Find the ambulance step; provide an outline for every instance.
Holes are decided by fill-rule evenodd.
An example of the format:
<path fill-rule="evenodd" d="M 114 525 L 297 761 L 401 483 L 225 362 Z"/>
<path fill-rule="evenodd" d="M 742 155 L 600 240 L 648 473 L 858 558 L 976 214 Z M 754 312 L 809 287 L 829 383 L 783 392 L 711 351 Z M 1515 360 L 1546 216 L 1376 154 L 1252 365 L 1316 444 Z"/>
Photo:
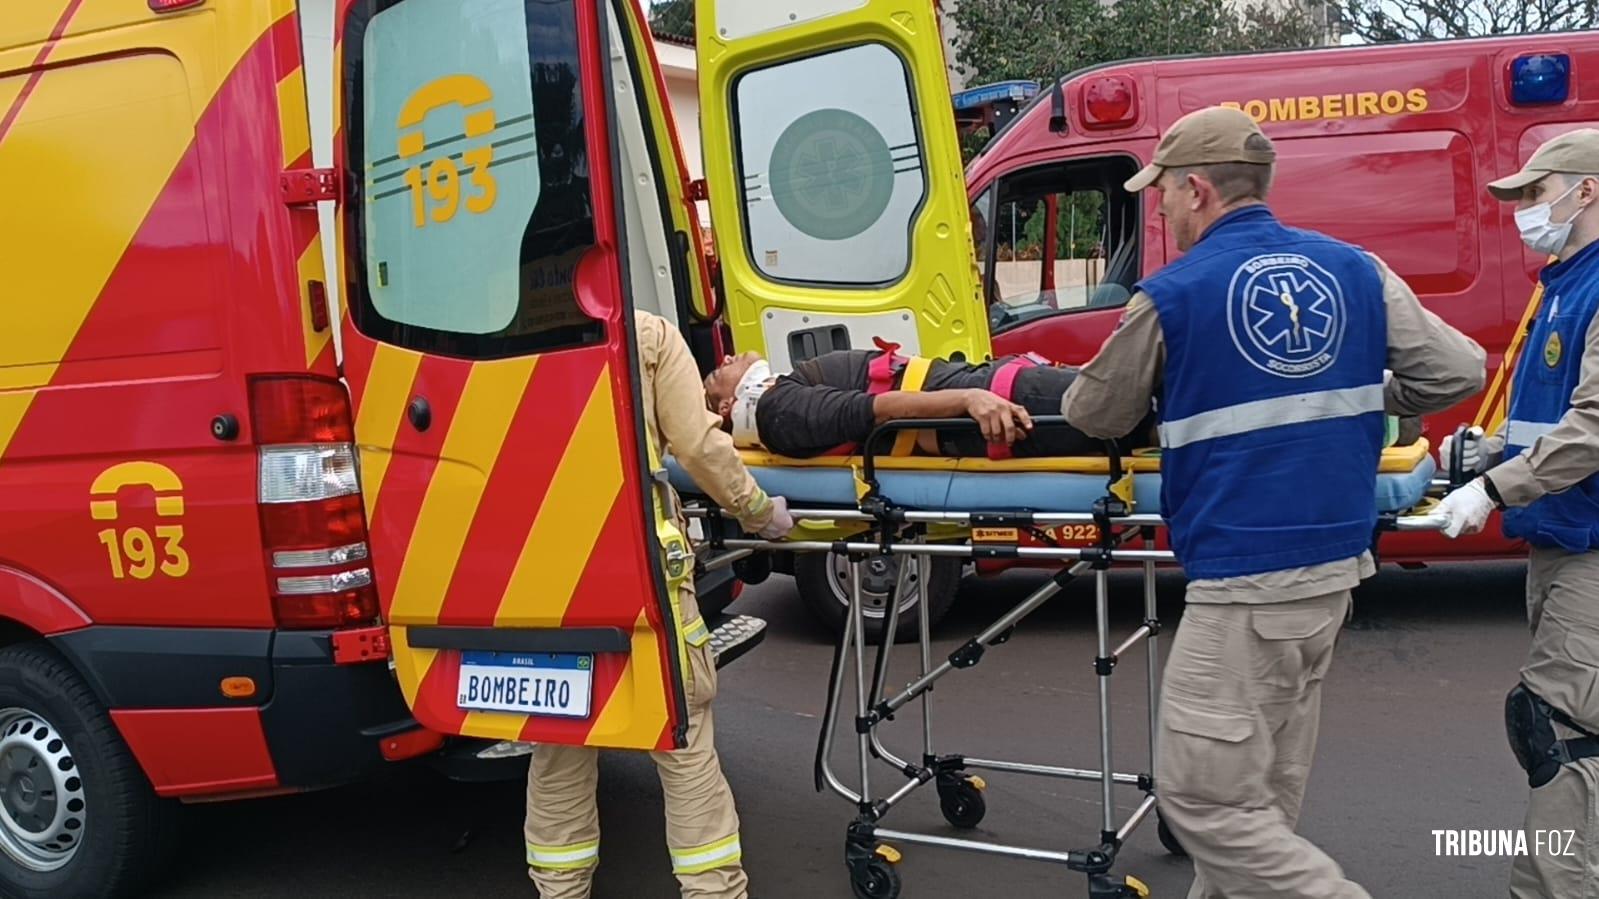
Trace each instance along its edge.
<path fill-rule="evenodd" d="M 765 620 L 747 615 L 720 616 L 712 621 L 711 644 L 717 668 L 722 668 L 757 646 L 765 639 L 768 625 Z"/>

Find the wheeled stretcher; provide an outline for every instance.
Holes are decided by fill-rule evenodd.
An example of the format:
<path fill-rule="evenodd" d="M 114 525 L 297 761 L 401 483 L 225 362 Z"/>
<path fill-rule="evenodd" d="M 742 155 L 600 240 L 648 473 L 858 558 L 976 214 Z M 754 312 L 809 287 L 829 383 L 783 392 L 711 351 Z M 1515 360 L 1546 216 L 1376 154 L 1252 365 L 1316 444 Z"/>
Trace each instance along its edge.
<path fill-rule="evenodd" d="M 836 553 L 849 559 L 849 608 L 833 663 L 815 762 L 817 790 L 828 788 L 855 805 L 856 815 L 846 830 L 845 859 L 856 896 L 889 899 L 899 894 L 898 852 L 885 841 L 952 848 L 1057 863 L 1087 875 L 1090 899 L 1148 895 L 1136 878 L 1110 876 L 1119 848 L 1155 807 L 1154 741 L 1159 675 L 1155 566 L 1176 561 L 1170 552 L 1156 548 L 1160 483 L 1158 454 L 1124 456 L 1112 445 L 1104 458 L 990 460 L 880 455 L 895 435 L 910 429 L 976 427 L 970 419 L 896 421 L 877 428 L 857 456 L 798 460 L 746 452 L 745 462 L 767 493 L 786 497 L 799 526 L 786 542 L 732 539 L 713 521 L 709 566 L 728 564 L 763 550 Z M 977 665 L 987 650 L 1008 640 L 1017 624 L 1076 577 L 1092 571 L 1095 577 L 1100 758 L 1096 770 L 934 752 L 929 691 L 943 676 Z M 934 666 L 927 602 L 918 603 L 920 676 L 894 694 L 887 693 L 888 666 L 909 566 L 900 565 L 870 674 L 861 585 L 868 560 L 886 556 L 933 556 L 1059 563 L 1052 579 Z M 935 784 L 944 818 L 959 829 L 975 828 L 984 815 L 983 783 L 976 770 L 1098 782 L 1103 813 L 1097 843 L 1086 849 L 1049 850 L 889 829 L 881 823 L 889 812 L 924 785 Z M 1385 451 L 1378 477 L 1379 530 L 1438 530 L 1441 517 L 1415 513 L 1438 483 L 1426 443 Z M 1145 769 L 1139 773 L 1114 771 L 1109 695 L 1110 677 L 1124 656 L 1146 643 L 1149 732 Z M 1115 646 L 1109 628 L 1109 568 L 1124 565 L 1141 567 L 1144 620 Z M 1093 525 L 1098 539 L 1090 546 L 1047 546 L 971 541 L 973 530 L 1019 534 L 1060 525 Z M 847 785 L 832 767 L 831 756 L 840 720 L 846 677 L 852 673 L 855 688 L 853 725 L 858 745 L 858 786 Z M 923 742 L 920 760 L 909 761 L 885 747 L 877 728 L 920 699 Z M 1144 797 L 1125 821 L 1116 822 L 1113 792 L 1119 786 L 1136 788 Z M 905 781 L 887 793 L 873 792 L 872 772 L 879 761 L 897 772 Z M 667 461 L 672 484 L 687 498 L 700 493 L 684 471 Z M 690 507 L 689 516 L 716 519 L 720 510 Z M 1060 417 L 1039 417 L 1035 427 L 1063 426 Z M 1162 827 L 1162 842 L 1175 852 L 1178 848 Z"/>

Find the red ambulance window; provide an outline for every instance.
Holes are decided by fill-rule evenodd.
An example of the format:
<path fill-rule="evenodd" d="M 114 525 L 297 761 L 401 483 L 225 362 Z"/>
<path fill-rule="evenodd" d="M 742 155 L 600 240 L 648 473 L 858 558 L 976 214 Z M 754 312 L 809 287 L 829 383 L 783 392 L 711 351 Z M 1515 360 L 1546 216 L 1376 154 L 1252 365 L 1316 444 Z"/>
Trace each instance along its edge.
<path fill-rule="evenodd" d="M 603 338 L 603 325 L 580 310 L 570 278 L 578 259 L 594 244 L 574 3 L 543 0 L 357 0 L 346 22 L 345 52 L 348 209 L 346 235 L 352 313 L 359 328 L 376 339 L 418 350 L 467 358 L 494 358 L 593 343 Z"/>

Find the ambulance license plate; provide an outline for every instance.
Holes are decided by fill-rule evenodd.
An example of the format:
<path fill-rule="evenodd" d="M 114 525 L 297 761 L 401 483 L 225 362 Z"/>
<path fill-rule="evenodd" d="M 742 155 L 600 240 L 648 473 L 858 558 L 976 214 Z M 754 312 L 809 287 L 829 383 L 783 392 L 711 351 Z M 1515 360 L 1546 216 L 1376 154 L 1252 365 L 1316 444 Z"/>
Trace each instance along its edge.
<path fill-rule="evenodd" d="M 458 684 L 458 707 L 464 710 L 494 711 L 543 716 L 586 718 L 591 714 L 593 654 L 570 654 L 463 651 Z"/>

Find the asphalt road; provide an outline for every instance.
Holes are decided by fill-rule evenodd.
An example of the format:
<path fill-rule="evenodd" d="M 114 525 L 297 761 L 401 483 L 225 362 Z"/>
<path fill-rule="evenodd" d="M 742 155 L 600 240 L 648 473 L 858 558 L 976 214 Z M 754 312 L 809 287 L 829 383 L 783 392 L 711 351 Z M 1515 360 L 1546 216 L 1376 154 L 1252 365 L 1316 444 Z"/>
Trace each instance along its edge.
<path fill-rule="evenodd" d="M 1519 827 L 1525 803 L 1525 781 L 1504 743 L 1500 708 L 1525 648 L 1520 566 L 1499 563 L 1440 567 L 1418 572 L 1388 571 L 1357 593 L 1357 617 L 1342 637 L 1325 692 L 1320 748 L 1301 827 L 1376 896 L 1469 898 L 1504 895 L 1509 859 L 1436 857 L 1432 829 Z M 411 769 L 377 782 L 306 796 L 190 808 L 185 848 L 161 898 L 422 896 L 535 897 L 521 862 L 522 787 L 518 784 L 460 785 Z M 742 813 L 745 860 L 757 899 L 848 897 L 841 847 L 851 808 L 837 797 L 813 792 L 811 762 L 831 646 L 798 602 L 791 580 L 780 576 L 747 593 L 736 608 L 769 619 L 773 630 L 765 645 L 724 671 L 717 707 L 718 743 Z M 938 751 L 1088 768 L 1097 767 L 1092 586 L 1084 581 L 1068 588 L 972 671 L 958 672 L 939 686 L 934 720 Z M 602 853 L 596 896 L 670 899 L 677 895 L 664 848 L 658 784 L 647 758 L 612 753 L 601 767 Z M 994 774 L 988 777 L 988 816 L 974 837 L 1048 848 L 1074 848 L 1093 843 L 1099 828 L 1098 785 Z M 906 897 L 1057 897 L 1085 895 L 1081 877 L 1053 865 L 902 846 Z M 1020 573 L 964 585 L 961 601 L 935 637 L 945 653 L 1040 583 L 1036 575 Z M 1143 664 L 1134 656 L 1114 676 L 1114 736 L 1119 770 L 1146 770 Z M 1115 870 L 1142 878 L 1158 897 L 1182 897 L 1191 878 L 1188 862 L 1163 853 L 1152 822 L 1132 834 Z M 953 835 L 930 788 L 892 812 L 885 826 Z M 1113 578 L 1116 632 L 1129 633 L 1142 613 L 1136 580 Z M 885 733 L 890 746 L 919 752 L 919 719 L 909 714 Z M 1171 621 L 1180 613 L 1180 582 L 1161 579 L 1161 615 Z M 1137 804 L 1136 789 L 1118 792 L 1119 817 Z M 903 783 L 898 774 L 878 768 L 881 786 Z M 850 756 L 839 752 L 842 771 L 854 771 Z"/>

